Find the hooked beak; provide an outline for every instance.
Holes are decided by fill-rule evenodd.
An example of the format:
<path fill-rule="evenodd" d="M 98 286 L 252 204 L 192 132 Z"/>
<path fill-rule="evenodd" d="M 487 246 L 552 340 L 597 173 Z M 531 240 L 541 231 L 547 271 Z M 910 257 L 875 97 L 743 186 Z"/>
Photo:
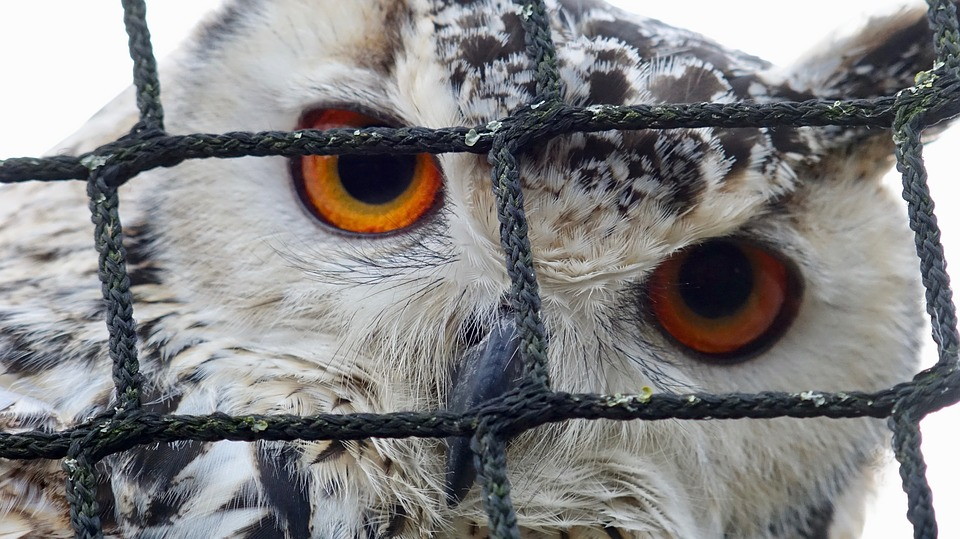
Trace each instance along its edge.
<path fill-rule="evenodd" d="M 459 368 L 453 373 L 453 386 L 448 403 L 448 410 L 456 412 L 463 412 L 516 388 L 522 375 L 522 363 L 519 358 L 519 337 L 513 314 L 504 312 L 497 317 L 486 334 L 475 344 L 466 350 Z M 474 456 L 470 448 L 470 437 L 448 437 L 447 446 L 445 493 L 450 506 L 456 506 L 466 494 L 476 479 L 477 472 L 474 462 Z"/>

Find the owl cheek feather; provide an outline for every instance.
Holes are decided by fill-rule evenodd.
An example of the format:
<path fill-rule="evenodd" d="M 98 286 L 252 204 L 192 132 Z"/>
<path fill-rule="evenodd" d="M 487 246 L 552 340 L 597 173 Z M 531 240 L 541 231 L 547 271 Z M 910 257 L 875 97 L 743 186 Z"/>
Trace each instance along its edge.
<path fill-rule="evenodd" d="M 499 396 L 516 387 L 522 375 L 522 363 L 518 357 L 519 336 L 512 314 L 503 312 L 499 314 L 479 341 L 469 347 L 463 355 L 462 361 L 453 375 L 453 386 L 448 403 L 448 409 L 455 412 L 463 412 Z M 447 439 L 445 492 L 449 505 L 454 506 L 462 500 L 474 482 L 477 474 L 469 437 L 452 437 Z"/>

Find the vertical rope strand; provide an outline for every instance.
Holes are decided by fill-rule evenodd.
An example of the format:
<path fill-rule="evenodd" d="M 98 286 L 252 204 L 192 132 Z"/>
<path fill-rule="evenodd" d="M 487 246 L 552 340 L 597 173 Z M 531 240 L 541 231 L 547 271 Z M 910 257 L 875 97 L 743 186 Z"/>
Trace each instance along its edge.
<path fill-rule="evenodd" d="M 63 460 L 63 468 L 67 474 L 66 489 L 66 497 L 70 505 L 70 520 L 77 539 L 102 539 L 103 535 L 96 498 L 98 480 L 96 469 L 86 450 L 81 449 L 81 444 L 77 441 L 71 448 L 70 455 Z"/>
<path fill-rule="evenodd" d="M 895 455 L 900 464 L 899 470 L 904 491 L 908 499 L 907 518 L 914 528 L 914 539 L 936 539 L 938 534 L 936 518 L 933 506 L 933 495 L 926 478 L 926 466 L 921 449 L 922 436 L 919 427 L 919 420 L 913 420 L 908 412 L 895 412 L 888 422 L 893 432 L 893 447 Z"/>
<path fill-rule="evenodd" d="M 123 233 L 119 215 L 119 200 L 116 188 L 108 187 L 106 167 L 100 167 L 92 171 L 88 184 L 88 194 L 92 220 L 95 230 L 94 235 L 95 247 L 99 255 L 99 275 L 104 302 L 106 323 L 109 334 L 108 340 L 109 354 L 113 363 L 113 377 L 117 393 L 116 408 L 120 411 L 129 411 L 139 407 L 143 380 L 137 356 L 136 341 L 136 328 L 133 316 L 133 300 L 130 288 L 130 281 L 126 268 L 126 253 L 123 243 Z"/>
<path fill-rule="evenodd" d="M 957 8 L 955 0 L 927 0 L 928 6 L 928 16 L 931 26 L 934 31 L 934 46 L 939 60 L 943 62 L 946 68 L 955 74 L 960 70 L 960 23 L 957 16 Z"/>
<path fill-rule="evenodd" d="M 519 539 L 520 537 L 516 514 L 510 496 L 511 487 L 507 475 L 506 442 L 487 422 L 483 422 L 476 432 L 471 442 L 471 447 L 475 454 L 475 461 L 482 490 L 482 500 L 488 516 L 488 532 L 490 539 Z"/>
<path fill-rule="evenodd" d="M 957 318 L 941 237 L 922 154 L 921 133 L 924 126 L 924 115 L 933 104 L 917 98 L 912 92 L 905 91 L 899 94 L 895 104 L 896 114 L 893 126 L 896 149 L 897 169 L 902 173 L 903 197 L 907 202 L 910 225 L 915 234 L 915 244 L 920 263 L 921 280 L 925 288 L 926 310 L 931 319 L 932 337 L 938 348 L 938 368 L 956 368 L 958 345 Z M 921 385 L 898 402 L 888 423 L 893 432 L 893 449 L 900 464 L 902 487 L 908 498 L 907 518 L 914 528 L 914 539 L 935 539 L 938 533 L 932 493 L 926 477 L 926 465 L 922 454 L 919 422 L 941 395 L 925 395 L 935 380 L 927 380 L 928 386 Z M 958 39 L 956 9 L 952 2 L 930 0 L 928 14 L 935 31 L 935 45 L 941 65 L 937 73 L 958 76 Z"/>
<path fill-rule="evenodd" d="M 937 345 L 940 366 L 957 361 L 958 341 L 956 310 L 952 296 L 940 231 L 934 211 L 934 205 L 927 182 L 927 175 L 922 156 L 922 145 L 920 141 L 920 119 L 922 111 L 915 111 L 913 102 L 900 103 L 894 126 L 895 132 L 897 168 L 902 173 L 903 197 L 907 202 L 910 227 L 914 231 L 916 249 L 920 262 L 921 279 L 925 288 L 926 310 L 931 319 L 933 339 Z"/>
<path fill-rule="evenodd" d="M 933 325 L 933 337 L 938 346 L 939 366 L 956 365 L 958 352 L 958 340 L 956 309 L 953 302 L 949 276 L 946 270 L 944 249 L 940 240 L 940 232 L 934 212 L 934 203 L 929 192 L 919 133 L 917 114 L 908 118 L 905 107 L 900 107 L 895 125 L 898 140 L 903 142 L 897 145 L 897 168 L 903 174 L 904 196 L 912 208 L 916 200 L 916 227 L 914 228 L 914 213 L 911 209 L 911 226 L 917 234 L 917 248 L 921 261 L 921 271 L 927 291 L 927 310 Z M 934 44 L 939 63 L 943 64 L 938 72 L 955 80 L 960 80 L 960 22 L 957 15 L 957 7 L 954 0 L 928 0 L 928 17 L 934 33 Z"/>
<path fill-rule="evenodd" d="M 528 226 L 524 208 L 524 200 L 517 158 L 508 146 L 512 144 L 503 135 L 497 135 L 494 140 L 489 159 L 492 166 L 493 188 L 496 196 L 498 217 L 500 224 L 501 245 L 506 255 L 506 268 L 512 284 L 510 296 L 520 335 L 520 355 L 524 365 L 524 377 L 545 388 L 549 386 L 547 359 L 547 339 L 541 316 L 541 300 L 533 262 L 532 250 L 528 235 Z"/>
<path fill-rule="evenodd" d="M 134 129 L 134 133 L 145 131 L 163 131 L 164 127 L 163 109 L 160 99 L 160 86 L 156 61 L 153 51 L 150 32 L 146 20 L 146 5 L 144 0 L 122 0 L 125 27 L 128 35 L 128 48 L 134 64 L 133 75 L 137 98 L 137 105 L 140 112 L 140 121 Z"/>
<path fill-rule="evenodd" d="M 543 0 L 525 1 L 520 10 L 522 25 L 525 32 L 525 43 L 528 55 L 533 59 L 535 67 L 536 95 L 533 102 L 552 101 L 559 101 L 561 97 L 561 82 L 555 45 L 552 39 L 552 32 L 546 6 Z"/>

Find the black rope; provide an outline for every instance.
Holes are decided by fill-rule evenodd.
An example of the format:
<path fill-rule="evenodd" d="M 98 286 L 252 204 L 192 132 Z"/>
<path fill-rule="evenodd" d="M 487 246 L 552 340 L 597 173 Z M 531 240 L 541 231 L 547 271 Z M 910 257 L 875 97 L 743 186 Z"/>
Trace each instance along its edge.
<path fill-rule="evenodd" d="M 750 103 L 701 103 L 695 104 L 574 107 L 558 103 L 540 113 L 502 119 L 496 132 L 483 126 L 472 129 L 459 127 L 431 129 L 417 127 L 308 130 L 293 132 L 235 132 L 220 134 L 195 134 L 176 136 L 157 136 L 146 139 L 123 139 L 78 157 L 69 156 L 12 158 L 0 161 L 0 183 L 86 179 L 89 168 L 84 163 L 110 156 L 121 169 L 115 181 L 125 181 L 138 173 L 158 167 L 171 167 L 189 159 L 243 157 L 247 156 L 356 155 L 387 153 L 490 153 L 495 133 L 512 128 L 520 146 L 568 132 L 593 132 L 613 130 L 662 129 L 685 127 L 716 127 L 721 128 L 831 125 L 889 127 L 894 119 L 893 97 L 874 100 L 781 102 L 761 105 Z"/>
<path fill-rule="evenodd" d="M 542 0 L 535 0 L 524 2 L 518 2 L 521 6 L 519 10 L 521 19 L 527 53 L 531 58 L 535 66 L 536 96 L 533 103 L 553 102 L 561 100 L 561 80 L 555 47 L 553 42 L 551 28 L 546 6 Z"/>
<path fill-rule="evenodd" d="M 88 183 L 88 194 L 95 231 L 95 248 L 99 255 L 99 275 L 104 302 L 108 332 L 108 350 L 113 363 L 113 377 L 116 389 L 116 408 L 120 411 L 129 411 L 140 407 L 140 394 L 143 381 L 138 362 L 136 325 L 133 316 L 133 300 L 130 281 L 126 268 L 126 252 L 123 242 L 123 234 L 119 214 L 119 198 L 116 187 L 109 187 L 107 179 L 115 169 L 111 166 L 101 166 L 92 169 Z"/>
<path fill-rule="evenodd" d="M 914 527 L 914 539 L 935 539 L 937 535 L 937 525 L 933 506 L 932 492 L 926 479 L 926 467 L 921 450 L 921 436 L 918 419 L 914 419 L 909 412 L 895 413 L 888 423 L 893 432 L 893 448 L 895 456 L 901 464 L 899 471 L 908 500 L 907 518 Z"/>
<path fill-rule="evenodd" d="M 252 415 L 230 416 L 220 413 L 201 416 L 159 414 L 135 411 L 119 417 L 109 414 L 60 432 L 52 433 L 36 431 L 17 434 L 0 433 L 0 457 L 23 459 L 35 457 L 54 459 L 66 456 L 74 442 L 96 438 L 97 458 L 146 443 L 185 440 L 203 441 L 308 440 L 427 437 L 436 438 L 474 434 L 482 420 L 496 419 L 499 432 L 511 435 L 543 425 L 572 419 L 643 420 L 651 421 L 673 419 L 696 420 L 767 419 L 782 417 L 801 418 L 887 418 L 904 396 L 916 393 L 919 386 L 910 383 L 875 393 L 850 392 L 836 393 L 811 392 L 796 394 L 767 392 L 752 394 L 666 394 L 607 395 L 518 390 L 462 414 L 445 411 L 416 412 L 296 415 Z"/>
<path fill-rule="evenodd" d="M 720 420 L 754 418 L 887 418 L 908 502 L 907 514 L 917 538 L 936 538 L 937 526 L 921 448 L 919 421 L 929 413 L 960 401 L 957 317 L 923 161 L 920 134 L 925 128 L 960 112 L 960 33 L 954 1 L 928 0 L 938 60 L 931 70 L 920 75 L 915 88 L 872 100 L 574 107 L 562 102 L 563 90 L 545 2 L 517 1 L 526 47 L 536 78 L 536 98 L 506 118 L 478 128 L 372 128 L 317 131 L 168 135 L 164 132 L 160 87 L 142 0 L 123 0 L 140 119 L 130 134 L 80 157 L 19 158 L 0 161 L 0 182 L 86 180 L 88 188 L 116 392 L 114 407 L 104 415 L 59 432 L 0 433 L 0 457 L 16 459 L 63 459 L 71 521 L 78 538 L 103 537 L 96 497 L 99 459 L 144 444 L 188 440 L 203 441 L 306 440 L 470 436 L 492 538 L 519 538 L 517 517 L 510 498 L 506 449 L 511 436 L 542 425 L 571 420 Z M 520 180 L 526 148 L 561 134 L 611 130 L 801 126 L 824 125 L 894 127 L 897 159 L 915 238 L 927 308 L 939 354 L 938 364 L 906 382 L 878 392 L 715 394 L 596 395 L 555 392 L 550 389 L 547 358 L 548 339 L 541 317 L 541 305 Z M 133 303 L 126 266 L 117 188 L 146 169 L 173 166 L 190 159 L 321 154 L 421 153 L 485 153 L 490 161 L 506 267 L 512 285 L 507 299 L 519 327 L 525 378 L 518 389 L 463 413 L 439 412 L 295 416 L 288 415 L 200 416 L 153 414 L 139 409 L 143 380 L 137 356 Z"/>
<path fill-rule="evenodd" d="M 136 90 L 136 100 L 140 115 L 140 120 L 131 133 L 137 135 L 152 132 L 163 132 L 163 111 L 160 99 L 160 86 L 156 61 L 153 52 L 151 37 L 146 20 L 146 7 L 145 0 L 122 0 L 125 28 L 128 35 L 128 48 L 134 64 L 133 77 Z"/>
<path fill-rule="evenodd" d="M 98 481 L 97 472 L 88 452 L 81 443 L 76 443 L 71 449 L 68 457 L 63 460 L 62 466 L 67 475 L 66 488 L 66 497 L 70 505 L 70 521 L 77 538 L 88 539 L 99 539 L 103 537 L 102 527 L 99 515 L 99 509 L 96 497 Z"/>
<path fill-rule="evenodd" d="M 491 539 L 520 539 L 519 530 L 516 516 L 510 496 L 511 487 L 507 475 L 506 441 L 504 437 L 491 428 L 489 423 L 484 422 L 471 441 L 471 448 L 475 454 L 475 464 L 478 471 L 478 480 L 481 486 L 481 494 L 484 507 L 488 514 L 488 534 Z"/>

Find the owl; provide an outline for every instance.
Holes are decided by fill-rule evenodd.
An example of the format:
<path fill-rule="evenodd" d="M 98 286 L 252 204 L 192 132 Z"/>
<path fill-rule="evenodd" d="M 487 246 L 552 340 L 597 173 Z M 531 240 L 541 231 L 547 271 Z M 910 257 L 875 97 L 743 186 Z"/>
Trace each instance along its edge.
<path fill-rule="evenodd" d="M 739 127 L 567 133 L 533 142 L 519 156 L 527 229 L 547 346 L 547 374 L 555 391 L 602 394 L 881 390 L 915 373 L 923 318 L 915 256 L 903 206 L 878 180 L 893 165 L 891 131 L 864 127 Z M 518 336 L 488 156 L 466 152 L 389 155 L 322 155 L 195 160 L 142 173 L 119 190 L 147 411 L 174 414 L 339 414 L 469 409 L 518 387 Z M 159 70 L 169 134 L 414 126 L 478 128 L 472 141 L 491 135 L 513 112 L 538 108 L 534 63 L 525 50 L 524 5 L 506 0 L 229 0 Z M 565 421 L 520 433 L 508 444 L 508 474 L 521 535 L 530 539 L 858 538 L 868 497 L 890 436 L 881 420 L 777 419 L 730 421 Z M 466 439 L 370 439 L 352 441 L 156 442 L 107 457 L 100 465 L 99 508 L 107 537 L 482 538 L 488 524 Z M 871 19 L 862 29 L 820 45 L 791 67 L 777 67 L 693 33 L 615 9 L 597 0 L 547 0 L 563 103 L 593 111 L 603 106 L 862 99 L 893 95 L 934 63 L 932 35 L 920 8 Z M 5 432 L 60 431 L 110 410 L 116 403 L 84 185 L 60 183 L 3 185 L 0 203 L 0 423 Z M 72 537 L 60 462 L 0 460 L 0 537 Z M 58 150 L 77 156 L 124 135 L 138 121 L 132 90 L 119 96 Z"/>

